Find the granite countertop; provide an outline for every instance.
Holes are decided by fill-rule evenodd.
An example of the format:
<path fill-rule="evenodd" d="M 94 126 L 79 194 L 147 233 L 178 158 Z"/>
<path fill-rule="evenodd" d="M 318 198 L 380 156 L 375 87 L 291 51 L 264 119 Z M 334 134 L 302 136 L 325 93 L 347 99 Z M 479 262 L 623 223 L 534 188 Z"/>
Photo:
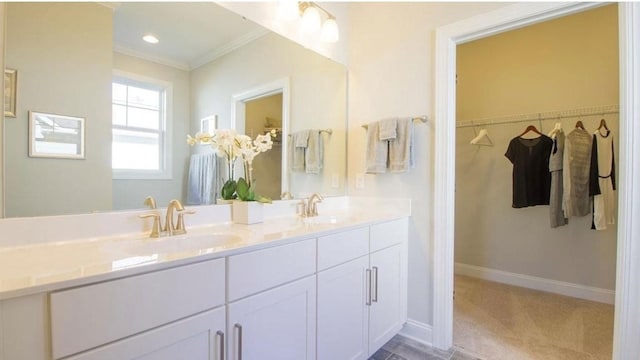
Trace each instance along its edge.
<path fill-rule="evenodd" d="M 305 219 L 295 216 L 269 218 L 263 223 L 251 225 L 241 225 L 228 222 L 189 228 L 189 234 L 149 239 L 148 234 L 140 233 L 89 239 L 35 244 L 0 248 L 0 300 L 51 291 L 153 271 L 299 241 L 350 229 L 409 216 L 409 212 L 380 209 L 365 211 L 351 211 Z"/>

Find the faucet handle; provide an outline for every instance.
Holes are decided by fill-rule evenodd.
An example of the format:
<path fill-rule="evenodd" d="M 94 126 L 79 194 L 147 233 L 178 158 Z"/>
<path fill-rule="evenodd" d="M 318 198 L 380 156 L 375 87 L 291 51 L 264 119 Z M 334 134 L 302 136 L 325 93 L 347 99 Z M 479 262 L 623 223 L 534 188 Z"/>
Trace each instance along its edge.
<path fill-rule="evenodd" d="M 296 204 L 296 214 L 300 215 L 302 217 L 306 217 L 307 215 L 307 201 L 306 203 L 305 199 L 301 199 L 301 201 L 300 202 Z"/>
<path fill-rule="evenodd" d="M 180 211 L 178 214 L 178 218 L 176 228 L 173 233 L 176 234 L 184 234 L 187 232 L 184 220 L 184 215 L 187 214 L 194 214 L 197 212 L 192 210 L 191 210 L 189 211 Z"/>
<path fill-rule="evenodd" d="M 156 202 L 153 196 L 147 196 L 144 201 L 144 205 L 148 206 L 151 209 L 156 209 Z"/>
<path fill-rule="evenodd" d="M 161 233 L 162 233 L 160 221 L 160 215 L 156 213 L 151 213 L 149 214 L 139 215 L 139 218 L 145 219 L 146 218 L 153 218 L 153 222 L 151 232 L 149 236 L 152 238 L 156 238 L 160 237 Z"/>

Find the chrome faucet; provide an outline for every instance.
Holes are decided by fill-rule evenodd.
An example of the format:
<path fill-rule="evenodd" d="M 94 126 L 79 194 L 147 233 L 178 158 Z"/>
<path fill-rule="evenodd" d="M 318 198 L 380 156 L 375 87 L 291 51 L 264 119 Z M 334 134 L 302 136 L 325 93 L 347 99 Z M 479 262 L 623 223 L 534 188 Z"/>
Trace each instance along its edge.
<path fill-rule="evenodd" d="M 176 229 L 174 221 L 174 211 L 180 212 L 184 211 L 184 208 L 180 201 L 176 199 L 170 201 L 166 211 L 165 225 L 163 231 L 167 233 L 168 235 L 172 235 L 176 233 Z"/>
<path fill-rule="evenodd" d="M 313 193 L 309 198 L 307 202 L 306 215 L 309 217 L 318 216 L 317 205 L 317 203 L 321 202 L 325 199 L 319 194 L 317 193 Z"/>

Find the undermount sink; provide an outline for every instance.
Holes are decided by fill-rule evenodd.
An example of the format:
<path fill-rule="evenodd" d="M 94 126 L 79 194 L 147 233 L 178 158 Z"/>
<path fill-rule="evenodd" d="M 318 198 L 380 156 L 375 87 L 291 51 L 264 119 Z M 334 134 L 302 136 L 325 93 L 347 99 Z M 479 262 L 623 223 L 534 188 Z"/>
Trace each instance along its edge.
<path fill-rule="evenodd" d="M 149 238 L 132 244 L 129 250 L 133 253 L 138 254 L 161 253 L 166 253 L 192 251 L 211 249 L 211 248 L 226 247 L 236 244 L 242 241 L 241 237 L 229 234 L 206 234 L 190 235 L 186 235 L 162 237 L 158 238 Z"/>
<path fill-rule="evenodd" d="M 348 220 L 348 218 L 344 216 L 334 215 L 318 215 L 320 216 L 307 217 L 303 218 L 303 222 L 309 224 L 334 224 L 343 222 L 347 220 Z"/>

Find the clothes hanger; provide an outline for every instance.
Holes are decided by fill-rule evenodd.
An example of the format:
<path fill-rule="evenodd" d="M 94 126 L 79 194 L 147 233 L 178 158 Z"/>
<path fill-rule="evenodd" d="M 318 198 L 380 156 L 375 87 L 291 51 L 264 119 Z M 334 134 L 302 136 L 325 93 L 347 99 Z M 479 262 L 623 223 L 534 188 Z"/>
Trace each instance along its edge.
<path fill-rule="evenodd" d="M 537 128 L 533 125 L 530 125 L 524 130 L 525 131 L 518 136 L 521 137 L 527 133 L 531 131 L 541 136 L 544 135 L 540 132 L 539 132 Z"/>
<path fill-rule="evenodd" d="M 579 128 L 583 130 L 585 130 L 584 126 L 581 120 L 578 120 L 575 125 L 575 128 Z"/>
<path fill-rule="evenodd" d="M 548 136 L 551 137 L 555 137 L 555 135 L 559 132 L 563 132 L 562 125 L 560 122 L 556 122 L 554 128 L 549 132 Z"/>
<path fill-rule="evenodd" d="M 485 129 L 481 129 L 476 137 L 470 141 L 470 144 L 474 145 L 485 146 L 495 146 L 489 136 L 488 131 Z M 488 142 L 488 144 L 482 143 L 479 142 L 484 138 L 486 138 Z"/>
<path fill-rule="evenodd" d="M 600 124 L 597 130 L 601 130 L 603 128 L 608 131 L 609 131 L 609 130 L 607 126 L 606 121 L 603 117 L 600 122 Z"/>

